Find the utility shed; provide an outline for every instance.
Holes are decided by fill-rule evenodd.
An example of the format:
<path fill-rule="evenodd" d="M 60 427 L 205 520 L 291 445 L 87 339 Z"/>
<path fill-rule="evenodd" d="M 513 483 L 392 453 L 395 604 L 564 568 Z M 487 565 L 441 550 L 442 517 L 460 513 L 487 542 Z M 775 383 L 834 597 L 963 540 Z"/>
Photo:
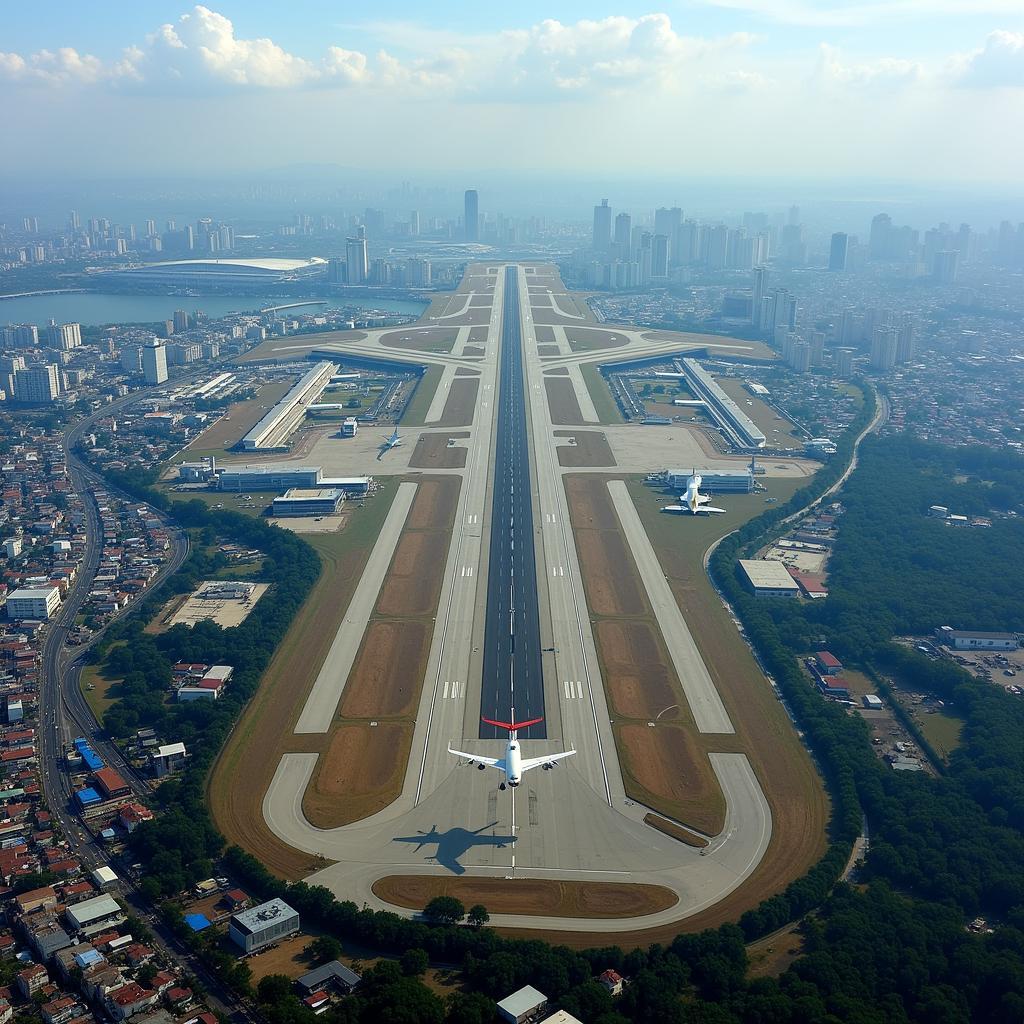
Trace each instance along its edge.
<path fill-rule="evenodd" d="M 502 1020 L 514 1024 L 522 1024 L 547 1006 L 547 997 L 531 986 L 527 985 L 497 1003 L 498 1014 Z"/>

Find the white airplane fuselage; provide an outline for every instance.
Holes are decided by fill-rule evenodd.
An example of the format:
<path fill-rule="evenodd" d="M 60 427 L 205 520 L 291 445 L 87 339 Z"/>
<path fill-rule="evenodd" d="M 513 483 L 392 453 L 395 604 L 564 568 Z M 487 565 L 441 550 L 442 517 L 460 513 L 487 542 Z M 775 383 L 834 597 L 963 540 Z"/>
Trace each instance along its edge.
<path fill-rule="evenodd" d="M 507 746 L 505 756 L 505 774 L 508 785 L 514 788 L 519 785 L 522 777 L 521 762 L 521 753 L 518 742 L 514 739 L 510 739 Z"/>

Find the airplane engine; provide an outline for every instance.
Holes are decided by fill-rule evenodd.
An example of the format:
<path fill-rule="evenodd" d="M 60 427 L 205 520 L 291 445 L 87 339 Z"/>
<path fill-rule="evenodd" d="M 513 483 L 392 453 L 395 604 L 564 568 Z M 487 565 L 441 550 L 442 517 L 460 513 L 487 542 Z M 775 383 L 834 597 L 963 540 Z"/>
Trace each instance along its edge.
<path fill-rule="evenodd" d="M 499 790 L 504 791 L 506 790 L 506 785 L 503 781 L 499 786 Z"/>
<path fill-rule="evenodd" d="M 478 769 L 478 770 L 483 771 L 486 769 L 486 765 L 481 763 L 477 765 Z"/>

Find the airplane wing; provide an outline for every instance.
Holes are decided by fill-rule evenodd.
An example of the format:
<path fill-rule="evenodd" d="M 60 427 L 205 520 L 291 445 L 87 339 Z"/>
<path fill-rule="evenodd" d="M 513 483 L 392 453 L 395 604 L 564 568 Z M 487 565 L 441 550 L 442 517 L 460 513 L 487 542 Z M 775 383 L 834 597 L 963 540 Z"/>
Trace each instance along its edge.
<path fill-rule="evenodd" d="M 574 755 L 577 751 L 572 750 L 544 756 L 523 759 L 521 762 L 521 771 L 525 772 L 530 769 L 553 763 L 560 760 Z"/>
<path fill-rule="evenodd" d="M 467 759 L 470 763 L 482 764 L 490 767 L 494 767 L 503 772 L 505 771 L 505 767 L 503 759 L 488 757 L 456 750 L 452 748 L 449 743 L 448 750 L 449 754 L 455 755 Z"/>
<path fill-rule="evenodd" d="M 706 513 L 712 513 L 723 514 L 727 512 L 725 508 L 720 508 L 707 505 L 702 505 L 699 512 Z"/>

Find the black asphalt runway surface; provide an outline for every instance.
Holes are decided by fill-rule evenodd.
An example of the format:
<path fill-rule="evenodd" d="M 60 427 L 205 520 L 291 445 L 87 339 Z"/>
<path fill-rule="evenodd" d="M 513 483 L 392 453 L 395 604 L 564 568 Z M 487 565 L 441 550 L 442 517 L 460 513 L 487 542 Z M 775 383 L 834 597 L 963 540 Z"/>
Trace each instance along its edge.
<path fill-rule="evenodd" d="M 512 706 L 519 722 L 543 716 L 545 711 L 541 658 L 533 518 L 518 281 L 517 269 L 507 268 L 504 293 L 498 414 L 494 469 L 481 705 L 481 715 L 500 721 L 511 721 Z M 546 725 L 542 722 L 522 731 L 519 738 L 546 739 Z M 481 722 L 480 738 L 507 738 L 507 732 Z"/>

